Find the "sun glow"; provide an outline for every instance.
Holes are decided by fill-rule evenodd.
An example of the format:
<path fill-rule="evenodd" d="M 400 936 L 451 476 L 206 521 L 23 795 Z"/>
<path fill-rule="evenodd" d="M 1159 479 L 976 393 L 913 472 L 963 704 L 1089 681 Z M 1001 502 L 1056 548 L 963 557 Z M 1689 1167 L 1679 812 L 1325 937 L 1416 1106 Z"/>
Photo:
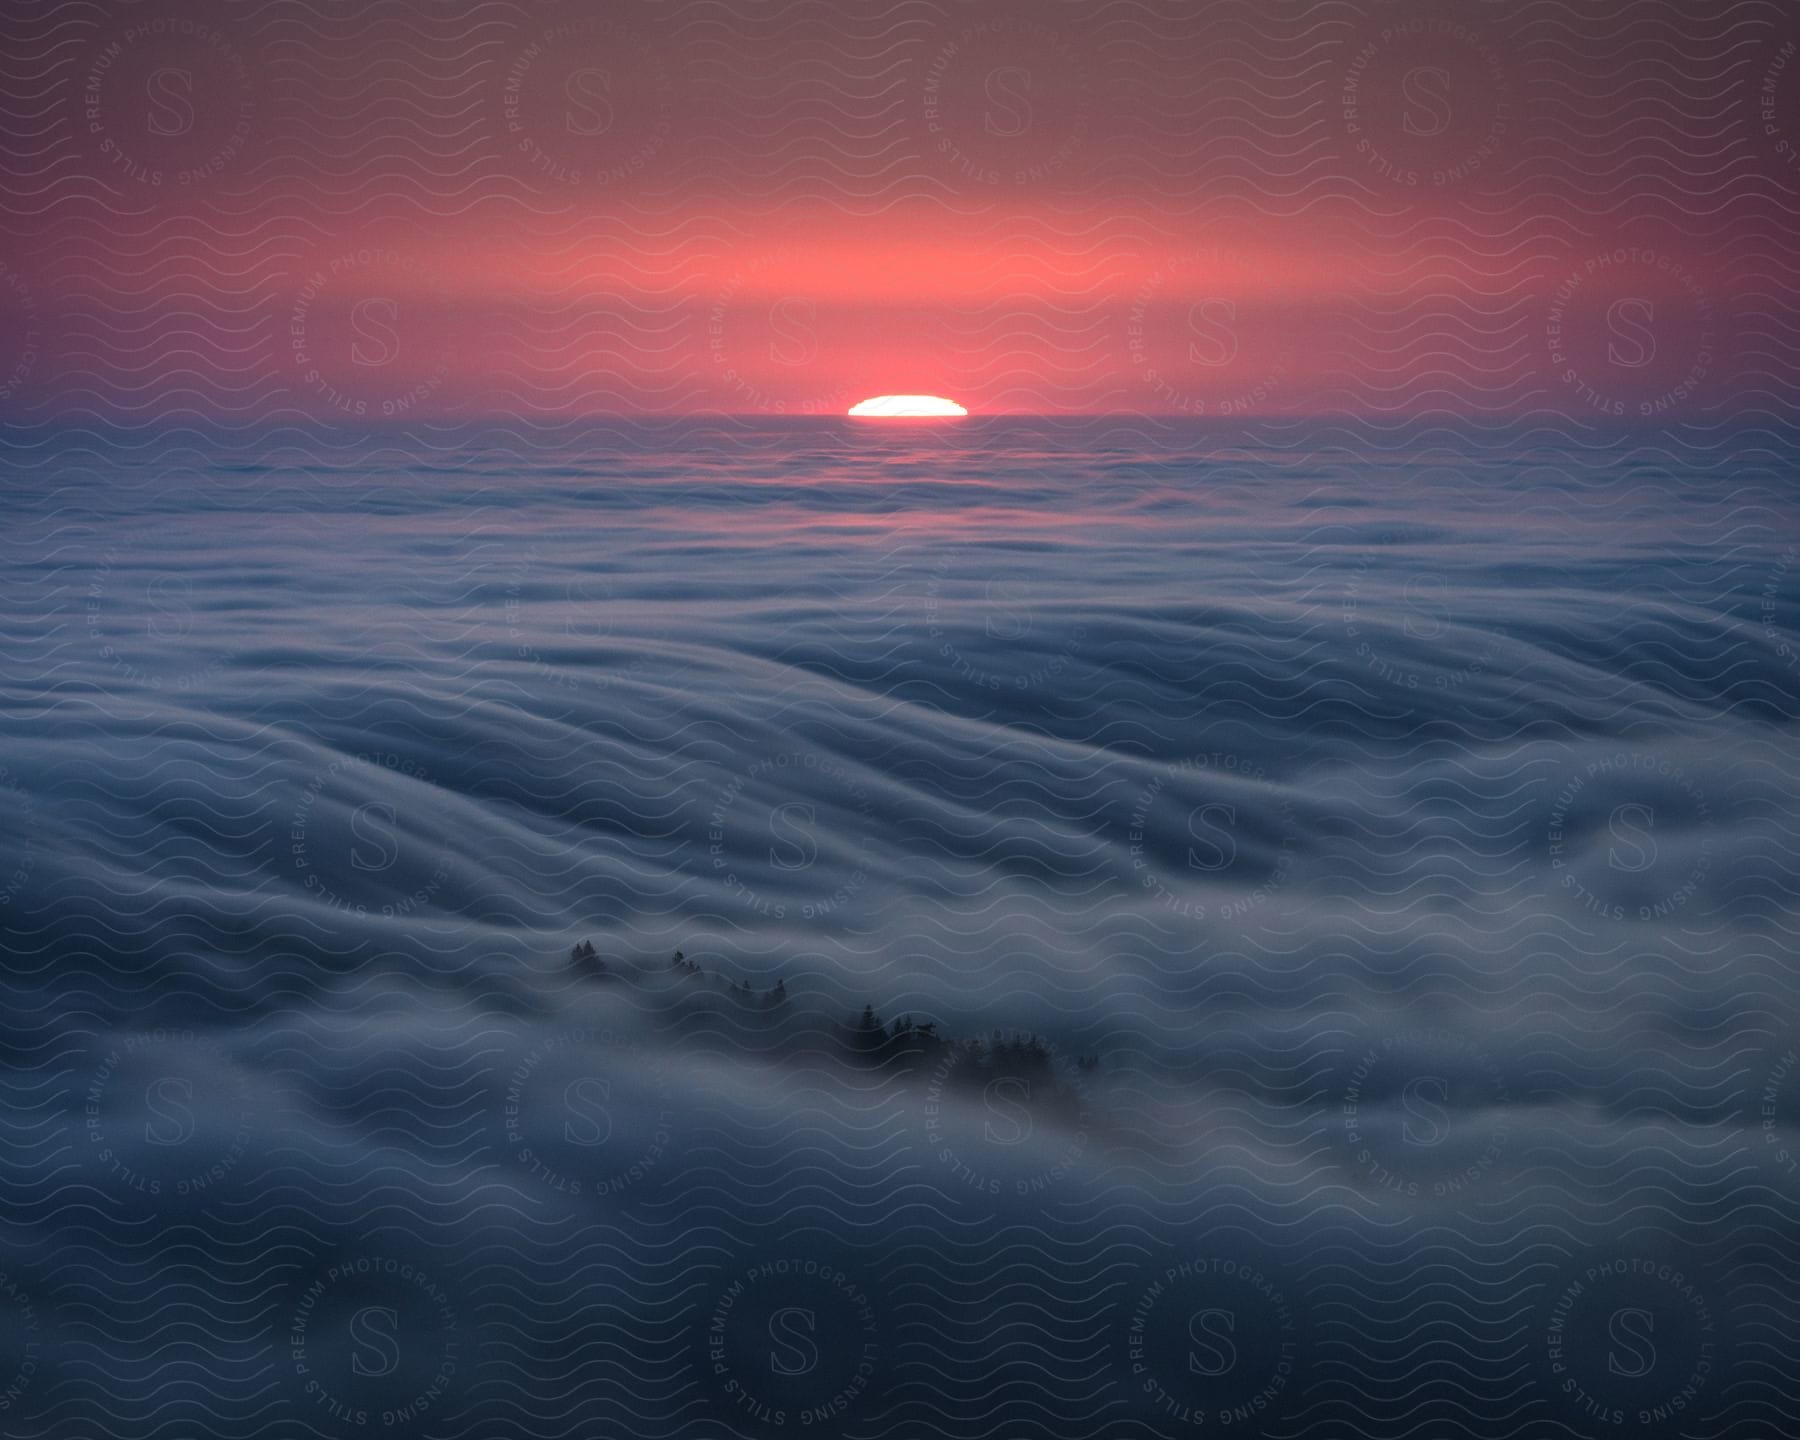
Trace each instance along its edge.
<path fill-rule="evenodd" d="M 954 417 L 968 415 L 966 409 L 955 402 L 941 397 L 926 395 L 883 395 L 863 401 L 851 407 L 848 414 L 855 417 L 886 418 Z"/>

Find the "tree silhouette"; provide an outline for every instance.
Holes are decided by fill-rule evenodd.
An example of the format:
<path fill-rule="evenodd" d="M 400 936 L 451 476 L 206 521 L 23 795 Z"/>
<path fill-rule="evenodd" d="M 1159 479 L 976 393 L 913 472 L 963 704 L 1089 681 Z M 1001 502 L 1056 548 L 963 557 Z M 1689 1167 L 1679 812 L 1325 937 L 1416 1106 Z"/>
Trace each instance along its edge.
<path fill-rule="evenodd" d="M 584 940 L 573 947 L 570 956 L 571 966 L 579 976 L 589 978 L 603 977 L 607 972 L 604 964 L 591 941 Z"/>
<path fill-rule="evenodd" d="M 941 1034 L 936 1021 L 915 1022 L 909 1013 L 886 1025 L 872 1004 L 864 1004 L 858 1016 L 837 1028 L 838 1043 L 846 1056 L 865 1063 L 896 1066 L 914 1075 L 947 1051 L 958 1057 L 954 1083 L 979 1085 L 998 1078 L 1027 1081 L 1034 1095 L 1053 1107 L 1075 1111 L 1083 1102 L 1078 1078 L 1092 1075 L 1100 1069 L 1098 1056 L 1083 1055 L 1062 1070 L 1047 1041 L 1032 1032 L 994 1029 L 985 1036 L 957 1039 Z M 668 963 L 672 974 L 721 991 L 739 1005 L 757 1009 L 779 1009 L 789 998 L 785 978 L 760 993 L 752 984 L 706 970 L 677 949 Z M 590 940 L 577 942 L 569 952 L 570 967 L 579 977 L 602 979 L 612 976 Z M 784 1054 L 795 1040 L 783 1027 L 769 1027 L 768 1035 Z M 645 968 L 634 973 L 628 966 L 625 975 L 649 973 Z"/>
<path fill-rule="evenodd" d="M 855 1053 L 866 1058 L 878 1058 L 888 1042 L 887 1032 L 880 1018 L 870 1005 L 865 1005 L 859 1018 L 850 1028 L 849 1047 Z"/>

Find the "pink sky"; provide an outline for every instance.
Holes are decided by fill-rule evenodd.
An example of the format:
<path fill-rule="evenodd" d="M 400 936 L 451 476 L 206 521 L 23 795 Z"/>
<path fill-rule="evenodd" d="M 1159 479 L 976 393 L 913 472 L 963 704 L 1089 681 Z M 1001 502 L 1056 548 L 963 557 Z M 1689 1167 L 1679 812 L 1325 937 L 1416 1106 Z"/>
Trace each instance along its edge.
<path fill-rule="evenodd" d="M 1727 18 L 1651 5 L 1626 28 L 1521 6 L 1464 22 L 1421 2 L 1276 14 L 1268 6 L 854 5 L 788 9 L 622 3 L 586 20 L 561 3 L 426 17 L 383 7 L 345 16 L 214 2 L 167 16 L 18 18 L 13 42 L 39 79 L 12 96 L 19 128 L 0 299 L 10 310 L 0 388 L 14 415 L 412 417 L 841 411 L 870 393 L 948 393 L 976 411 L 1256 414 L 1537 413 L 1658 418 L 1780 399 L 1763 356 L 1782 347 L 1795 267 L 1788 213 L 1800 193 L 1800 110 L 1783 50 L 1800 32 L 1775 6 Z M 1621 34 L 1643 62 L 1620 66 Z"/>

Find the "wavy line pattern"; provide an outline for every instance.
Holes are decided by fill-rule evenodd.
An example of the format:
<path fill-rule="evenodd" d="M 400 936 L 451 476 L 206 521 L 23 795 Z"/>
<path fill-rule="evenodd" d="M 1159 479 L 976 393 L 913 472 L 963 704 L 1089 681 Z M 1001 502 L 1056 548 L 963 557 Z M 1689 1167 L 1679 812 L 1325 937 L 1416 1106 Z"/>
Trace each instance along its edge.
<path fill-rule="evenodd" d="M 1796 1432 L 1800 1213 L 1797 760 L 1800 22 L 1780 0 L 1611 6 L 1564 0 L 1054 0 L 608 0 L 323 6 L 308 0 L 61 0 L 0 15 L 0 443 L 8 523 L 0 529 L 0 1431 L 24 1437 L 953 1437 L 1763 1437 Z M 849 422 L 856 399 L 934 389 L 968 404 L 954 425 Z"/>

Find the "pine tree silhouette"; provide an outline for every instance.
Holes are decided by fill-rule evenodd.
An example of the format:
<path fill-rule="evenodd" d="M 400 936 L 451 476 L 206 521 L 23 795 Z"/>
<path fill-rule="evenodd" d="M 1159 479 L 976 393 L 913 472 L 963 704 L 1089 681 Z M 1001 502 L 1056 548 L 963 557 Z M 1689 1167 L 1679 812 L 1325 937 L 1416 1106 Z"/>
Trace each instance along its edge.
<path fill-rule="evenodd" d="M 878 1057 L 888 1041 L 888 1035 L 882 1021 L 870 1005 L 865 1005 L 860 1017 L 851 1028 L 849 1039 L 852 1051 L 866 1058 Z"/>
<path fill-rule="evenodd" d="M 856 1018 L 839 1027 L 839 1043 L 847 1056 L 867 1063 L 899 1067 L 912 1076 L 947 1052 L 959 1058 L 956 1083 L 977 1085 L 996 1079 L 1024 1080 L 1029 1086 L 1034 1101 L 1075 1116 L 1084 1104 L 1082 1088 L 1072 1077 L 1096 1074 L 1100 1058 L 1084 1054 L 1062 1069 L 1045 1040 L 1030 1031 L 1011 1032 L 996 1028 L 984 1035 L 960 1039 L 940 1034 L 937 1021 L 917 1022 L 907 1013 L 888 1025 L 870 1004 L 865 1004 Z M 759 1009 L 776 1009 L 788 1003 L 786 979 L 779 979 L 768 989 L 760 992 L 751 984 L 701 967 L 678 948 L 669 961 L 671 972 L 684 979 L 698 980 L 705 988 L 721 990 L 739 1004 Z M 607 979 L 612 977 L 591 940 L 578 941 L 569 951 L 569 966 L 579 978 Z M 782 1054 L 791 1049 L 781 1027 L 769 1027 L 768 1036 Z"/>
<path fill-rule="evenodd" d="M 606 969 L 591 941 L 584 940 L 573 947 L 570 957 L 572 968 L 580 975 L 586 977 L 598 977 L 606 975 Z"/>

